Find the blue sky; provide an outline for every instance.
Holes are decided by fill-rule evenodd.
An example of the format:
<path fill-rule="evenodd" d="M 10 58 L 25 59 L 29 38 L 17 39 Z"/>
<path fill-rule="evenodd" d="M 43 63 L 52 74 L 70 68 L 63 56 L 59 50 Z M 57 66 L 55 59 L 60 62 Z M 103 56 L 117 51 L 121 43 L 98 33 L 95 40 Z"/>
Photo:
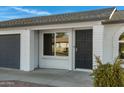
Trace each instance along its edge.
<path fill-rule="evenodd" d="M 8 20 L 12 19 L 23 18 L 28 17 L 39 16 L 43 16 L 57 14 L 65 13 L 70 12 L 74 12 L 83 11 L 97 9 L 104 8 L 108 8 L 108 6 L 0 6 L 0 21 Z M 120 6 L 116 8 L 119 10 L 124 10 L 124 6 Z"/>

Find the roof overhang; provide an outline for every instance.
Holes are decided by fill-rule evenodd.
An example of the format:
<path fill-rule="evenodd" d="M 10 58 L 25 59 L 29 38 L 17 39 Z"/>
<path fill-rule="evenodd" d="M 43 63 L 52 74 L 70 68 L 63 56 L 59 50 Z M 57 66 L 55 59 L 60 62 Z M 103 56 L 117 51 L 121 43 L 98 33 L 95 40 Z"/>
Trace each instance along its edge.
<path fill-rule="evenodd" d="M 114 7 L 110 8 L 101 9 L 86 11 L 71 13 L 60 14 L 56 15 L 44 16 L 37 17 L 27 18 L 15 19 L 7 21 L 0 22 L 0 28 L 17 27 L 31 26 L 44 25 L 57 24 L 70 23 L 81 22 L 85 22 L 96 21 L 109 20 L 112 16 L 116 10 L 116 8 Z"/>

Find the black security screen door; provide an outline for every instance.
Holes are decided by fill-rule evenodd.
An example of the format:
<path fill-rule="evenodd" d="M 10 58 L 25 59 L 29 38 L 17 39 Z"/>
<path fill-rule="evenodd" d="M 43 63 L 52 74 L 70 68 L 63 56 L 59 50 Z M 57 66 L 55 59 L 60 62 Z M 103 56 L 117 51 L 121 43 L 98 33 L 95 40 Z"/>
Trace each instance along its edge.
<path fill-rule="evenodd" d="M 76 38 L 75 45 L 76 43 L 75 56 L 75 68 L 84 69 L 92 69 L 92 37 L 93 39 L 92 34 L 92 30 L 90 29 L 86 30 L 77 30 L 76 33 Z"/>

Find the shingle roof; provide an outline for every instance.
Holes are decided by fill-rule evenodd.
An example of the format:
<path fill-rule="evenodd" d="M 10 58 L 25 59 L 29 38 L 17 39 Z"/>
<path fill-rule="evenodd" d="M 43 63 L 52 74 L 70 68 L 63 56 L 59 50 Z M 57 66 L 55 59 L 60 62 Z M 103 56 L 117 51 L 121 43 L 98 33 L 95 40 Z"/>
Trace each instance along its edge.
<path fill-rule="evenodd" d="M 66 23 L 77 22 L 92 21 L 104 20 L 108 20 L 111 14 L 115 8 L 113 6 L 112 8 L 102 9 L 94 10 L 90 11 L 86 11 L 73 13 L 68 13 L 55 15 L 45 16 L 36 17 L 28 18 L 17 19 L 6 21 L 4 21 L 0 22 L 0 28 L 13 27 L 27 26 L 38 25 L 54 24 L 61 23 Z"/>
<path fill-rule="evenodd" d="M 119 23 L 124 23 L 124 10 L 120 10 L 119 12 L 119 10 L 115 12 L 110 20 L 106 20 L 101 23 L 106 24 Z"/>

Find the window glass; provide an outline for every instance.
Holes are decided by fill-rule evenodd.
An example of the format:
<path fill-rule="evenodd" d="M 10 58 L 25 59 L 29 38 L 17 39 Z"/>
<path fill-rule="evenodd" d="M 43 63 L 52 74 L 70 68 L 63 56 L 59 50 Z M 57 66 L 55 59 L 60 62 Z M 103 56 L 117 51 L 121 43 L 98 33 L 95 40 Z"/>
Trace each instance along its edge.
<path fill-rule="evenodd" d="M 122 33 L 119 39 L 120 40 L 124 40 L 124 33 Z"/>
<path fill-rule="evenodd" d="M 120 58 L 123 59 L 124 59 L 124 43 L 119 43 L 119 50 Z"/>
<path fill-rule="evenodd" d="M 56 33 L 56 55 L 59 56 L 68 56 L 69 42 L 69 38 L 68 33 L 63 32 L 61 33 Z"/>
<path fill-rule="evenodd" d="M 53 33 L 45 33 L 44 36 L 44 44 L 42 45 L 44 45 L 43 49 L 44 47 L 43 52 L 44 50 L 44 55 L 53 56 L 54 54 L 54 42 L 55 34 Z"/>

